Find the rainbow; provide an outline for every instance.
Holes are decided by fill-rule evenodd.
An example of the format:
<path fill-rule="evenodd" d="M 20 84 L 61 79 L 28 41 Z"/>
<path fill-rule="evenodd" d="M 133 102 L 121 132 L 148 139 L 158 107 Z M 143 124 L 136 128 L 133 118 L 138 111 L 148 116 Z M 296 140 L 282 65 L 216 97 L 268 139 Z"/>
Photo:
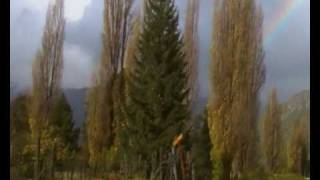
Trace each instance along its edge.
<path fill-rule="evenodd" d="M 271 17 L 269 21 L 268 20 L 264 26 L 264 44 L 267 44 L 271 42 L 276 33 L 277 32 L 283 28 L 286 24 L 287 20 L 290 16 L 305 0 L 283 0 L 278 2 L 281 2 L 281 4 L 276 10 L 272 17 Z"/>

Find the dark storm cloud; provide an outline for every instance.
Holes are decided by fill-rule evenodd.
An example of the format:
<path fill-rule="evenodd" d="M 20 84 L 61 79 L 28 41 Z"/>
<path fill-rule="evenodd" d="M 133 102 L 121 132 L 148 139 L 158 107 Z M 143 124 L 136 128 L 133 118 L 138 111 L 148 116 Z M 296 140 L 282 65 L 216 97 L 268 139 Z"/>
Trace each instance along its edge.
<path fill-rule="evenodd" d="M 65 30 L 64 55 L 64 72 L 62 85 L 65 87 L 81 88 L 89 83 L 91 74 L 95 63 L 98 59 L 100 46 L 102 7 L 102 0 L 98 1 L 95 1 L 86 8 L 82 18 L 80 21 L 67 21 Z M 29 88 L 31 85 L 31 74 L 32 61 L 37 48 L 39 48 L 45 19 L 45 13 L 47 6 L 47 2 L 38 7 L 32 7 L 29 3 L 34 1 L 28 1 L 20 2 L 17 0 L 11 2 L 10 27 L 10 66 L 11 81 L 17 88 L 22 89 Z"/>
<path fill-rule="evenodd" d="M 93 60 L 96 61 L 98 57 L 100 52 L 101 42 L 102 24 L 103 20 L 102 18 L 103 10 L 103 0 L 93 0 L 91 4 L 90 5 L 86 7 L 84 14 L 81 20 L 80 21 L 72 22 L 68 23 L 66 29 L 66 41 L 71 43 L 80 45 L 83 49 L 85 49 L 96 58 Z"/>
<path fill-rule="evenodd" d="M 64 76 L 64 81 L 63 86 L 70 88 L 81 88 L 89 85 L 91 78 L 92 73 L 98 60 L 100 55 L 102 24 L 103 0 L 93 0 L 85 9 L 83 16 L 80 21 L 68 22 L 66 26 L 66 37 L 65 42 L 72 45 L 72 49 L 73 50 L 69 49 L 69 57 L 66 57 L 65 60 L 69 71 L 66 70 Z"/>
<path fill-rule="evenodd" d="M 276 33 L 274 34 L 271 42 L 265 45 L 267 74 L 266 82 L 262 91 L 262 96 L 264 99 L 266 93 L 272 85 L 278 89 L 281 100 L 301 90 L 309 88 L 309 69 L 310 65 L 309 60 L 310 55 L 309 50 L 310 35 L 309 10 L 310 2 L 305 2 L 302 6 L 297 8 Z M 63 87 L 80 87 L 87 86 L 90 80 L 91 73 L 100 55 L 103 5 L 103 0 L 91 0 L 91 4 L 86 7 L 83 17 L 79 21 L 69 22 L 66 25 L 65 56 L 65 67 L 63 83 Z M 13 0 L 10 15 L 14 14 L 13 18 L 10 17 L 10 48 L 10 69 L 12 81 L 22 86 L 31 84 L 31 61 L 36 50 L 39 46 L 44 18 L 44 14 L 37 11 L 33 11 L 29 9 L 25 11 L 21 10 L 24 6 L 22 2 L 18 0 Z M 200 96 L 205 97 L 208 93 L 208 72 L 209 52 L 211 37 L 213 0 L 200 0 L 199 39 L 200 50 L 199 51 L 199 68 L 200 90 Z M 281 4 L 279 0 L 260 0 L 264 11 L 264 20 L 267 22 Z M 183 19 L 185 15 L 186 4 L 186 0 L 176 0 L 180 14 L 180 29 L 183 25 Z"/>
<path fill-rule="evenodd" d="M 271 42 L 265 45 L 266 56 L 265 61 L 267 70 L 266 81 L 262 93 L 262 98 L 265 99 L 267 91 L 273 86 L 278 89 L 280 100 L 284 100 L 289 96 L 303 89 L 309 89 L 310 81 L 310 15 L 309 17 L 310 9 L 310 2 L 306 1 L 294 10 L 289 12 L 287 17 L 279 24 L 272 36 Z M 270 2 L 265 1 L 263 2 L 265 13 L 265 21 L 270 20 L 271 13 L 276 13 L 276 8 L 271 9 L 271 7 L 267 5 Z M 279 6 L 281 2 L 272 0 L 272 2 L 275 7 Z"/>
<path fill-rule="evenodd" d="M 17 88 L 22 88 L 27 87 L 31 85 L 31 74 L 32 60 L 37 48 L 40 44 L 40 35 L 42 31 L 43 20 L 37 11 L 33 11 L 29 9 L 22 7 L 17 3 L 12 3 L 10 8 L 10 76 L 11 80 Z M 14 8 L 19 9 L 19 13 L 15 13 Z"/>

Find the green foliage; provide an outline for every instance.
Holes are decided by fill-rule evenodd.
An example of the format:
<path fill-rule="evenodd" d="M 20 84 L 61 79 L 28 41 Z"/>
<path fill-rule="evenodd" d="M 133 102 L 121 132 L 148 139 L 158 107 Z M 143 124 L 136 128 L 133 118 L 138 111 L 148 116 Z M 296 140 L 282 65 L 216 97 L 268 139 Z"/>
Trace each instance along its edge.
<path fill-rule="evenodd" d="M 168 149 L 175 135 L 179 133 L 182 127 L 184 120 L 188 117 L 185 100 L 187 92 L 185 87 L 186 83 L 185 64 L 183 60 L 182 45 L 179 31 L 178 30 L 178 16 L 172 0 L 156 1 L 158 0 L 149 0 L 147 4 L 146 13 L 144 18 L 143 31 L 139 43 L 139 53 L 135 60 L 135 68 L 129 80 L 129 98 L 127 106 L 127 116 L 128 118 L 127 131 L 130 135 L 130 147 L 135 154 L 139 154 L 146 158 L 160 147 Z"/>
<path fill-rule="evenodd" d="M 27 106 L 28 108 L 28 99 L 27 95 L 20 95 L 13 101 L 11 105 L 10 124 L 11 145 L 14 146 L 14 151 L 18 153 L 23 151 L 22 150 L 25 145 L 26 145 L 28 136 L 26 136 L 30 133 L 30 129 L 28 123 L 28 118 L 29 116 Z"/>
<path fill-rule="evenodd" d="M 195 173 L 195 178 L 197 179 L 206 180 L 211 180 L 212 178 L 211 174 L 212 168 L 212 164 L 210 160 L 210 151 L 212 146 L 211 144 L 207 120 L 207 110 L 205 110 L 203 114 L 199 117 L 197 119 L 197 123 L 201 123 L 200 132 L 195 132 L 195 136 L 192 140 L 192 161 Z"/>
<path fill-rule="evenodd" d="M 11 126 L 11 133 L 15 133 L 19 132 L 20 135 L 23 131 L 23 133 L 27 133 L 31 131 L 30 130 L 28 124 L 28 116 L 29 118 L 28 110 L 28 106 L 29 106 L 28 102 L 29 98 L 26 94 L 22 94 L 15 98 L 12 103 L 10 109 L 11 107 L 11 114 L 10 118 Z"/>
<path fill-rule="evenodd" d="M 66 99 L 64 94 L 62 93 L 57 99 L 53 106 L 53 107 L 49 115 L 49 126 L 51 129 L 51 135 L 57 138 L 62 138 L 65 144 L 69 144 L 67 145 L 71 147 L 69 148 L 76 149 L 77 147 L 77 142 L 79 131 L 79 129 L 74 129 L 74 124 L 72 120 L 72 110 Z"/>
<path fill-rule="evenodd" d="M 66 99 L 64 94 L 62 92 L 61 95 L 57 97 L 53 105 L 49 115 L 49 120 L 48 131 L 51 141 L 51 145 L 55 145 L 56 149 L 65 152 L 65 154 L 61 154 L 61 156 L 57 156 L 58 160 L 62 163 L 62 161 L 69 160 L 70 156 L 76 152 L 78 148 L 78 141 L 79 129 L 74 129 L 74 124 L 72 120 L 72 112 L 71 108 Z"/>
<path fill-rule="evenodd" d="M 135 159 L 141 157 L 145 162 L 150 162 L 151 156 L 159 151 L 160 147 L 164 153 L 170 151 L 171 143 L 176 135 L 180 134 L 184 123 L 188 117 L 186 97 L 188 93 L 186 86 L 187 80 L 185 69 L 184 55 L 182 51 L 182 42 L 180 34 L 178 30 L 178 16 L 177 11 L 172 0 L 165 0 L 161 1 L 155 0 L 148 0 L 145 12 L 143 31 L 140 37 L 139 44 L 139 50 L 134 61 L 134 67 L 130 74 L 128 81 L 128 99 L 126 105 L 126 115 L 127 119 L 125 133 L 126 131 L 128 139 L 127 146 L 127 153 Z"/>
<path fill-rule="evenodd" d="M 27 94 L 21 94 L 14 99 L 10 106 L 10 162 L 11 172 L 16 176 L 32 177 L 33 173 L 32 154 L 25 152 L 25 149 L 28 144 L 30 144 L 30 130 L 28 122 L 29 116 L 28 108 L 30 104 L 29 102 L 29 98 Z"/>
<path fill-rule="evenodd" d="M 212 167 L 212 174 L 213 180 L 220 180 L 220 178 L 222 175 L 223 167 L 220 160 L 219 160 L 217 155 L 216 154 L 215 156 L 213 151 L 211 151 L 211 155 Z"/>
<path fill-rule="evenodd" d="M 87 135 L 86 131 L 87 124 L 86 120 L 83 124 L 81 130 L 80 128 L 79 141 L 79 145 L 78 158 L 77 158 L 81 164 L 82 167 L 86 167 L 90 164 L 88 164 L 89 160 L 89 153 Z"/>
<path fill-rule="evenodd" d="M 48 121 L 45 127 L 42 128 L 41 139 L 41 147 L 40 152 L 41 156 L 41 160 L 44 166 L 51 166 L 60 169 L 62 169 L 66 163 L 67 164 L 74 160 L 76 152 L 78 148 L 78 139 L 79 129 L 75 129 L 73 126 L 72 115 L 72 111 L 63 93 L 59 93 L 61 94 L 55 98 L 49 113 L 48 117 Z M 23 152 L 26 156 L 31 156 L 35 154 L 36 145 L 35 145 L 34 141 L 31 141 L 31 132 L 27 135 L 30 139 L 28 144 L 24 147 Z"/>

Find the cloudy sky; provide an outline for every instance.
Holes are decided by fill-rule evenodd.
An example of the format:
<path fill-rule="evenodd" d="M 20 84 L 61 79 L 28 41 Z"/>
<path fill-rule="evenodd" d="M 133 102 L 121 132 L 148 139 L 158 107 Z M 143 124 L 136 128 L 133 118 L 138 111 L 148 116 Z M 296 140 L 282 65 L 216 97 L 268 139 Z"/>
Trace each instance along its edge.
<path fill-rule="evenodd" d="M 280 22 L 275 27 L 265 44 L 266 59 L 265 60 L 267 71 L 266 82 L 262 90 L 262 98 L 264 99 L 266 94 L 271 86 L 277 88 L 281 100 L 285 99 L 289 96 L 303 89 L 309 89 L 310 80 L 309 76 L 310 62 L 310 0 L 260 0 L 264 13 L 264 22 L 266 31 L 275 22 Z M 90 76 L 97 62 L 99 55 L 101 43 L 102 18 L 103 8 L 103 0 L 65 0 L 66 6 L 65 14 L 67 22 L 65 32 L 66 34 L 64 46 L 64 65 L 63 88 L 81 88 L 87 86 L 90 81 Z M 40 45 L 42 32 L 45 18 L 45 14 L 49 0 L 10 0 L 10 69 L 11 81 L 17 89 L 23 89 L 31 87 L 31 67 L 33 58 L 37 49 Z M 207 87 L 208 75 L 208 66 L 209 54 L 208 56 L 212 28 L 211 25 L 212 18 L 213 0 L 200 0 L 200 16 L 199 25 L 200 47 L 199 75 L 200 83 L 200 96 L 205 97 L 208 93 Z M 186 7 L 186 0 L 176 0 L 180 13 L 182 23 Z M 291 1 L 296 5 L 295 8 L 288 8 Z"/>

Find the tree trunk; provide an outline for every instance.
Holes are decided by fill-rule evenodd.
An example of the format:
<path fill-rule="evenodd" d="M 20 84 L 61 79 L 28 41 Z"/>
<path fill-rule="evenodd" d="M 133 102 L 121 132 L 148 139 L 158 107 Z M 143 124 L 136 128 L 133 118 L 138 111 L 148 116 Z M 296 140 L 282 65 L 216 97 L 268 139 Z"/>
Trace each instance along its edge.
<path fill-rule="evenodd" d="M 188 172 L 187 170 L 186 159 L 186 155 L 182 146 L 183 145 L 178 145 L 179 161 L 180 161 L 179 165 L 180 163 L 181 179 L 184 180 L 189 180 Z"/>
<path fill-rule="evenodd" d="M 174 158 L 173 169 L 174 180 L 178 180 L 177 166 L 176 157 L 175 149 L 176 148 L 172 147 L 172 158 Z"/>
<path fill-rule="evenodd" d="M 232 161 L 228 158 L 226 158 L 222 160 L 222 174 L 220 179 L 223 180 L 230 180 L 231 168 L 231 163 Z"/>
<path fill-rule="evenodd" d="M 110 79 L 106 87 L 105 91 L 107 91 L 105 95 L 104 95 L 106 99 L 107 105 L 109 109 L 108 113 L 108 119 L 107 128 L 108 134 L 106 134 L 107 143 L 106 146 L 108 149 L 113 145 L 114 141 L 114 111 L 115 99 L 114 94 L 116 93 L 112 92 L 116 90 L 114 88 L 115 74 L 112 74 Z"/>

